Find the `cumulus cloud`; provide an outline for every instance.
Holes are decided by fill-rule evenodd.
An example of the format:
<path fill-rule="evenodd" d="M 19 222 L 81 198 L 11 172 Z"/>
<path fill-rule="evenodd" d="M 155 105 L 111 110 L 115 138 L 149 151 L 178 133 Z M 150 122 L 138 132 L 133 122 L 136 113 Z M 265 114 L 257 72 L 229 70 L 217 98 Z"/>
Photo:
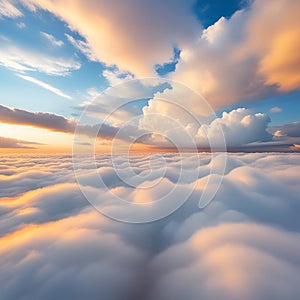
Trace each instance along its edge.
<path fill-rule="evenodd" d="M 266 142 L 272 140 L 272 134 L 266 131 L 271 120 L 266 114 L 258 113 L 254 114 L 249 110 L 244 108 L 240 108 L 233 110 L 228 113 L 224 111 L 220 118 L 216 118 L 209 122 L 200 123 L 196 121 L 183 109 L 172 104 L 157 100 L 150 100 L 148 105 L 143 109 L 144 117 L 141 124 L 143 128 L 147 128 L 168 138 L 177 141 L 178 145 L 188 145 L 188 134 L 199 148 L 210 148 L 210 143 L 214 142 L 215 146 L 222 148 L 222 142 L 225 138 L 226 145 L 228 149 L 240 146 L 255 142 Z M 184 128 L 177 129 L 175 123 L 170 121 L 167 117 L 171 117 L 173 121 L 178 119 Z M 155 115 L 159 113 L 159 118 Z M 166 116 L 165 118 L 160 116 Z"/>
<path fill-rule="evenodd" d="M 199 154 L 201 163 L 195 189 L 186 204 L 168 217 L 157 222 L 140 225 L 124 224 L 106 218 L 94 210 L 84 198 L 74 180 L 72 161 L 70 156 L 52 155 L 37 155 L 1 156 L 1 173 L 6 174 L 6 187 L 11 180 L 20 191 L 13 196 L 3 185 L 0 206 L 1 219 L 0 224 L 0 279 L 1 295 L 4 300 L 65 298 L 70 299 L 121 299 L 262 299 L 266 298 L 295 300 L 299 298 L 300 254 L 299 191 L 299 179 L 300 157 L 296 154 L 229 154 L 223 182 L 212 203 L 200 211 L 198 207 L 199 198 L 205 187 L 205 179 L 209 174 L 209 167 L 213 160 L 217 163 L 220 155 Z M 118 178 L 110 175 L 112 170 L 108 155 L 96 156 L 98 174 L 105 177 L 111 191 L 121 196 L 129 195 L 128 200 L 142 202 L 158 195 L 152 188 L 139 193 L 143 188 L 133 189 Z M 165 154 L 167 171 L 153 176 L 163 177 L 160 192 L 166 192 L 176 185 L 181 168 L 178 154 Z M 80 174 L 86 178 L 84 189 L 103 202 L 107 201 L 107 194 L 102 190 L 97 189 L 98 184 L 89 179 L 93 167 L 82 155 Z M 148 173 L 150 155 L 131 156 L 131 167 L 139 174 Z M 195 169 L 195 154 L 185 155 L 185 168 Z M 26 176 L 20 181 L 20 175 L 39 170 L 48 174 L 34 177 Z M 163 169 L 159 156 L 154 155 L 151 163 Z M 126 174 L 130 171 L 121 161 L 123 157 L 117 157 Z M 185 184 L 188 189 L 192 188 L 189 182 L 194 180 L 187 176 Z M 44 187 L 35 185 L 37 179 L 45 183 Z"/>
<path fill-rule="evenodd" d="M 228 113 L 223 111 L 222 117 L 216 119 L 209 125 L 204 125 L 200 127 L 197 133 L 196 138 L 200 139 L 200 144 L 201 146 L 201 141 L 206 139 L 206 135 L 210 139 L 219 139 L 220 132 L 218 131 L 218 127 L 221 127 L 225 137 L 227 147 L 232 147 L 239 146 L 254 142 L 263 142 L 272 140 L 272 135 L 266 131 L 269 122 L 271 121 L 269 117 L 265 114 L 259 113 L 254 114 L 250 111 L 244 108 L 238 108 L 240 109 L 233 110 Z"/>
<path fill-rule="evenodd" d="M 245 150 L 250 149 L 260 151 L 285 147 L 287 151 L 296 141 L 287 141 L 283 144 L 272 142 L 273 137 L 284 136 L 283 131 L 273 129 L 267 131 L 270 119 L 266 114 L 254 113 L 247 109 L 241 108 L 223 113 L 221 117 L 210 120 L 203 118 L 203 123 L 193 117 L 182 107 L 156 99 L 149 101 L 148 105 L 143 108 L 142 112 L 134 105 L 129 106 L 122 110 L 113 112 L 106 121 L 102 123 L 88 124 L 50 113 L 30 112 L 19 109 L 14 109 L 0 105 L 0 118 L 3 123 L 24 125 L 42 128 L 52 131 L 72 134 L 76 133 L 76 138 L 74 142 L 78 145 L 92 147 L 94 142 L 86 139 L 101 138 L 105 140 L 111 140 L 117 143 L 122 141 L 130 144 L 135 143 L 173 149 L 177 147 L 184 149 L 196 148 L 217 150 L 222 151 L 226 149 L 233 150 Z M 117 102 L 121 103 L 124 99 L 112 94 L 98 96 L 96 103 L 86 105 L 88 114 L 99 116 L 105 116 L 105 109 L 98 110 L 101 103 L 109 98 L 113 107 Z M 291 135 L 296 136 L 295 129 Z M 275 132 L 274 136 L 270 132 Z M 117 125 L 110 125 L 112 123 Z"/>
<path fill-rule="evenodd" d="M 299 46 L 299 18 L 298 14 L 299 8 L 299 3 L 292 0 L 288 1 L 280 0 L 272 1 L 262 1 L 254 1 L 249 8 L 237 12 L 229 19 L 222 18 L 210 27 L 204 30 L 193 44 L 181 49 L 181 58 L 176 67 L 176 72 L 172 74 L 172 78 L 182 81 L 203 95 L 214 108 L 219 108 L 243 99 L 262 98 L 276 92 L 288 92 L 300 87 L 299 72 L 300 55 L 296 50 Z"/>

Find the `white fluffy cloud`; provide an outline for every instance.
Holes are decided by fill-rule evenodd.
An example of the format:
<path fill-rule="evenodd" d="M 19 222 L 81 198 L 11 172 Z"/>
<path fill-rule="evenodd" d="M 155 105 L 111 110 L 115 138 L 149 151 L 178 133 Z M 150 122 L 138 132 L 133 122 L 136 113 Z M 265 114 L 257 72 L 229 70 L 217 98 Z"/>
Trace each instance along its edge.
<path fill-rule="evenodd" d="M 270 119 L 266 114 L 258 113 L 254 114 L 250 110 L 243 108 L 239 108 L 228 112 L 223 112 L 222 117 L 213 119 L 210 123 L 201 118 L 195 120 L 186 110 L 179 106 L 166 102 L 158 100 L 151 100 L 148 105 L 143 110 L 144 116 L 141 120 L 140 126 L 143 128 L 166 137 L 171 140 L 176 142 L 178 146 L 186 145 L 187 147 L 193 141 L 199 148 L 210 148 L 210 142 L 212 147 L 223 147 L 224 139 L 228 149 L 241 146 L 255 142 L 264 142 L 272 140 L 272 135 L 267 130 Z M 159 141 L 154 140 L 152 142 L 159 145 Z M 202 124 L 200 119 L 204 120 Z"/>
<path fill-rule="evenodd" d="M 237 12 L 229 19 L 222 18 L 214 24 L 202 32 L 192 45 L 182 49 L 181 58 L 172 77 L 183 82 L 203 95 L 214 108 L 219 108 L 243 99 L 262 98 L 271 93 L 279 91 L 286 92 L 300 88 L 300 76 L 299 72 L 300 58 L 299 51 L 295 50 L 299 47 L 300 24 L 299 11 L 299 2 L 291 0 L 277 0 L 273 1 L 261 0 L 253 2 L 249 8 Z"/>
<path fill-rule="evenodd" d="M 74 299 L 144 299 L 260 299 L 266 298 L 295 300 L 299 298 L 300 255 L 299 186 L 300 157 L 296 154 L 240 154 L 229 154 L 223 182 L 213 202 L 200 211 L 197 204 L 205 186 L 204 180 L 209 174 L 209 166 L 213 160 L 219 160 L 218 155 L 200 154 L 201 164 L 196 188 L 187 203 L 170 216 L 157 222 L 141 225 L 124 224 L 106 218 L 94 210 L 87 202 L 74 182 L 71 157 L 51 155 L 1 157 L 1 172 L 5 177 L 0 204 L 1 221 L 0 226 L 0 278 L 1 296 L 3 300 L 40 299 L 51 299 L 55 298 Z M 113 192 L 122 195 L 130 195 L 129 201 L 143 201 L 156 195 L 152 189 L 139 193 L 111 174 L 111 163 L 103 156 L 98 156 L 97 169 L 100 175 L 104 175 Z M 180 168 L 180 161 L 177 154 L 165 154 L 168 169 L 161 184 L 167 189 L 175 185 Z M 100 196 L 101 201 L 106 201 L 104 191 L 94 188 L 98 184 L 88 180 L 92 167 L 82 157 L 81 164 L 81 173 L 86 179 L 86 189 Z M 131 158 L 132 168 L 139 174 L 149 171 L 148 156 L 140 155 Z M 27 181 L 20 185 L 22 174 L 42 170 L 48 176 L 27 177 Z M 186 157 L 186 168 L 194 169 L 194 154 Z M 153 163 L 162 168 L 159 156 L 153 156 Z M 19 188 L 12 196 L 9 184 Z M 190 187 L 187 176 L 186 186 Z"/>

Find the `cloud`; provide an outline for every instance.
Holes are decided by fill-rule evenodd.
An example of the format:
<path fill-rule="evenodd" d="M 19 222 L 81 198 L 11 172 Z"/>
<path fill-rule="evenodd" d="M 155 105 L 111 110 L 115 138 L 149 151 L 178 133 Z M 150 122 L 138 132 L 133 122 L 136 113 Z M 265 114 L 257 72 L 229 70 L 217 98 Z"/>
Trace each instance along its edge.
<path fill-rule="evenodd" d="M 22 140 L 15 139 L 6 137 L 0 137 L 0 148 L 21 148 L 30 149 L 34 149 L 33 145 L 39 145 L 39 143 Z"/>
<path fill-rule="evenodd" d="M 14 109 L 0 105 L 0 118 L 3 123 L 24 125 L 47 129 L 51 131 L 74 134 L 76 129 L 76 137 L 74 141 L 76 145 L 93 147 L 93 139 L 98 137 L 105 140 L 111 140 L 116 143 L 114 147 L 120 147 L 120 151 L 127 145 L 136 143 L 174 150 L 174 146 L 183 149 L 190 149 L 196 146 L 200 149 L 209 149 L 223 151 L 225 146 L 232 151 L 267 151 L 279 149 L 289 152 L 289 148 L 298 141 L 272 141 L 273 135 L 269 131 L 274 133 L 274 138 L 278 137 L 280 130 L 272 128 L 267 131 L 270 118 L 265 114 L 258 113 L 254 114 L 250 110 L 243 108 L 236 109 L 228 113 L 224 112 L 220 118 L 216 118 L 209 122 L 199 123 L 184 110 L 177 106 L 157 100 L 150 100 L 148 106 L 144 107 L 142 114 L 135 116 L 136 111 L 135 106 L 128 107 L 124 110 L 114 113 L 105 123 L 86 124 L 79 121 L 50 113 L 30 112 L 19 109 Z M 101 106 L 100 116 L 104 115 L 103 108 L 100 104 L 102 100 L 111 97 L 112 101 L 123 101 L 115 96 L 107 94 L 99 96 L 93 107 L 87 106 L 97 117 L 97 110 Z M 122 116 L 129 122 L 121 122 Z M 111 120 L 115 120 L 115 125 L 111 125 Z M 127 142 L 123 145 L 117 142 Z M 226 145 L 222 144 L 225 138 Z"/>
<path fill-rule="evenodd" d="M 1 166 L 0 179 L 0 198 L 21 196 L 27 192 L 61 183 L 65 183 L 74 182 L 74 177 L 72 159 L 70 155 L 57 156 L 60 161 L 54 162 L 50 160 L 45 156 L 37 157 L 34 161 L 33 159 L 26 161 L 26 156 L 16 154 L 13 156 L 3 156 L 0 162 Z M 41 196 L 46 190 L 40 189 Z M 23 199 L 28 199 L 26 195 Z M 36 194 L 32 193 L 30 197 Z"/>
<path fill-rule="evenodd" d="M 192 139 L 200 149 L 210 148 L 214 146 L 222 148 L 223 136 L 224 134 L 227 149 L 231 149 L 240 146 L 245 146 L 250 143 L 257 142 L 266 142 L 272 140 L 272 134 L 267 132 L 268 124 L 272 120 L 265 114 L 258 113 L 254 114 L 250 110 L 243 108 L 239 108 L 228 112 L 223 112 L 222 116 L 214 119 L 210 122 L 205 121 L 202 123 L 196 121 L 184 110 L 176 105 L 157 100 L 150 100 L 148 105 L 143 110 L 144 116 L 141 120 L 140 125 L 144 128 L 173 140 L 179 145 L 189 145 Z M 174 120 L 179 120 L 182 128 L 177 128 Z M 155 144 L 155 140 L 152 142 Z"/>
<path fill-rule="evenodd" d="M 89 60 L 93 61 L 97 61 L 97 59 L 94 55 L 93 51 L 90 49 L 89 44 L 82 40 L 77 40 L 72 36 L 68 34 L 65 34 L 65 35 L 70 43 L 76 48 L 82 52 Z"/>
<path fill-rule="evenodd" d="M 206 126 L 204 125 L 199 128 L 196 138 L 206 141 L 206 134 L 209 140 L 218 139 L 220 134 L 218 130 L 219 125 L 221 127 L 225 137 L 227 148 L 248 144 L 254 142 L 264 142 L 272 140 L 272 135 L 267 132 L 268 123 L 272 120 L 265 114 L 259 113 L 253 114 L 250 110 L 243 108 L 239 108 L 228 112 L 223 112 L 222 117 L 214 120 L 210 125 Z"/>
<path fill-rule="evenodd" d="M 64 298 L 69 299 L 99 299 L 99 295 L 107 299 L 206 299 L 262 299 L 266 297 L 274 299 L 298 299 L 300 294 L 298 279 L 300 275 L 300 260 L 299 183 L 300 156 L 295 154 L 238 153 L 229 155 L 223 182 L 213 202 L 201 211 L 197 206 L 199 198 L 205 187 L 205 182 L 212 160 L 218 161 L 220 155 L 199 154 L 201 164 L 198 169 L 199 173 L 195 190 L 186 204 L 168 217 L 156 222 L 140 225 L 125 224 L 108 219 L 94 210 L 84 198 L 74 179 L 72 157 L 64 155 L 28 155 L 4 156 L 0 158 L 0 174 L 5 173 L 6 181 L 1 188 L 0 219 L 0 279 L 1 295 L 3 300 Z M 110 185 L 110 191 L 119 195 L 128 195 L 128 201 L 145 201 L 145 196 L 154 197 L 175 187 L 182 167 L 178 154 L 165 154 L 166 173 L 154 173 L 154 179 L 164 178 L 157 187 L 147 189 L 139 188 L 133 189 L 117 177 L 111 177 L 111 163 L 108 155 L 97 156 L 97 176 L 103 176 Z M 88 178 L 94 170 L 83 155 L 80 161 L 80 175 L 86 178 L 84 189 L 102 202 L 108 201 L 106 192 L 97 188 L 97 183 Z M 139 155 L 131 157 L 131 166 L 123 173 L 130 177 L 130 167 L 140 174 L 149 171 L 149 161 L 159 169 L 163 169 L 159 156 Z M 195 154 L 185 155 L 184 166 L 188 169 L 195 169 Z M 187 176 L 185 186 L 190 189 L 194 180 Z M 118 167 L 124 167 L 124 158 L 118 156 Z M 29 172 L 36 172 L 35 176 L 30 176 Z"/>
<path fill-rule="evenodd" d="M 299 3 L 292 0 L 287 1 L 281 0 L 271 1 L 253 1 L 250 7 L 236 12 L 230 19 L 222 18 L 214 24 L 203 31 L 194 43 L 181 49 L 181 58 L 176 66 L 176 70 L 171 76 L 174 80 L 179 80 L 203 95 L 214 108 L 219 108 L 246 99 L 260 99 L 275 93 L 291 91 L 300 88 L 300 76 L 299 72 L 300 56 L 296 49 L 299 48 L 299 30 L 300 26 L 298 17 Z"/>
<path fill-rule="evenodd" d="M 300 137 L 300 122 L 298 121 L 299 122 L 294 122 L 289 124 L 285 124 L 281 126 L 274 127 L 275 130 L 274 135 L 277 137 L 286 137 L 284 136 L 293 137 Z"/>
<path fill-rule="evenodd" d="M 271 113 L 278 113 L 282 112 L 282 109 L 280 107 L 274 106 L 276 107 L 272 107 L 270 110 Z"/>
<path fill-rule="evenodd" d="M 69 120 L 61 116 L 56 115 L 51 113 L 46 113 L 40 112 L 34 113 L 19 109 L 12 109 L 8 107 L 0 105 L 0 114 L 1 122 L 12 124 L 17 124 L 33 126 L 48 129 L 54 131 L 58 131 L 70 133 L 74 131 L 75 125 L 75 120 Z"/>
<path fill-rule="evenodd" d="M 33 299 L 53 299 L 53 297 L 63 297 L 67 299 L 98 299 L 100 295 L 106 299 L 133 299 L 131 294 L 140 271 L 139 265 L 143 260 L 143 253 L 135 247 L 124 242 L 119 235 L 105 230 L 105 226 L 98 225 L 104 221 L 99 215 L 91 214 L 83 214 L 79 216 L 37 226 L 32 226 L 30 230 L 22 229 L 2 239 L 1 248 L 1 266 L 5 262 L 6 276 L 2 271 L 0 275 L 2 288 L 7 287 L 2 294 L 3 299 L 18 299 L 22 297 Z M 3 242 L 8 238 L 12 238 L 15 242 L 11 243 Z M 22 262 L 19 266 L 14 265 L 16 261 Z M 12 251 L 15 247 L 19 247 L 19 251 Z M 32 272 L 40 276 L 29 276 Z M 88 223 L 84 223 L 87 218 L 91 219 Z M 32 286 L 32 289 L 27 289 L 28 285 Z M 17 271 L 19 275 L 15 276 Z M 52 249 L 50 254 L 49 249 Z"/>
<path fill-rule="evenodd" d="M 14 6 L 13 2 L 12 2 L 8 0 L 0 0 L 0 19 L 3 15 L 5 17 L 15 18 L 19 17 L 23 15 L 21 11 L 15 6 Z"/>
<path fill-rule="evenodd" d="M 52 92 L 53 93 L 65 98 L 70 99 L 72 99 L 72 97 L 66 94 L 59 89 L 54 87 L 51 85 L 37 79 L 30 76 L 27 76 L 19 74 L 17 76 L 23 79 L 33 83 L 39 86 Z"/>
<path fill-rule="evenodd" d="M 80 124 L 74 119 L 68 119 L 62 116 L 57 115 L 52 113 L 36 112 L 29 112 L 24 110 L 18 109 L 14 109 L 1 105 L 0 106 L 0 116 L 1 122 L 11 124 L 17 124 L 37 127 L 47 129 L 51 131 L 68 133 L 72 134 L 76 131 L 79 135 L 94 136 L 98 136 L 104 139 L 110 139 L 115 136 L 115 135 L 119 128 L 106 124 L 98 124 L 92 125 L 84 124 Z"/>
<path fill-rule="evenodd" d="M 24 22 L 20 22 L 16 24 L 18 27 L 18 28 L 22 29 L 26 27 L 26 24 Z"/>
<path fill-rule="evenodd" d="M 153 272 L 164 274 L 157 277 L 155 286 L 150 299 L 181 299 L 185 297 L 192 300 L 200 299 L 262 299 L 266 297 L 274 299 L 296 299 L 299 295 L 300 291 L 297 279 L 300 274 L 300 255 L 295 251 L 300 245 L 300 234 L 289 232 L 263 225 L 257 225 L 250 223 L 220 225 L 216 227 L 200 230 L 184 243 L 170 248 L 154 260 Z"/>
<path fill-rule="evenodd" d="M 48 74 L 48 75 L 63 76 L 69 75 L 72 70 L 77 70 L 82 66 L 79 62 L 70 57 L 66 58 L 51 56 L 32 49 L 27 49 L 24 47 L 20 48 L 19 46 L 14 44 L 10 42 L 2 43 L 0 45 L 0 65 L 15 71 L 23 73 L 27 71 L 36 71 Z"/>
<path fill-rule="evenodd" d="M 62 47 L 64 44 L 65 43 L 61 40 L 56 39 L 53 35 L 50 34 L 45 32 L 41 32 L 41 35 L 47 39 L 51 44 L 58 47 Z"/>
<path fill-rule="evenodd" d="M 194 1 L 172 1 L 168 0 L 161 3 L 136 0 L 130 0 L 126 4 L 121 1 L 100 1 L 91 0 L 83 2 L 78 0 L 72 2 L 60 1 L 56 1 L 55 4 L 51 1 L 30 0 L 22 2 L 33 10 L 40 9 L 46 10 L 56 15 L 66 22 L 72 30 L 79 32 L 85 39 L 87 43 L 77 42 L 71 38 L 71 41 L 77 44 L 89 58 L 96 59 L 108 65 L 116 65 L 119 69 L 132 72 L 138 76 L 147 76 L 155 74 L 155 65 L 164 63 L 172 58 L 174 47 L 182 48 L 187 43 L 191 41 L 195 36 L 200 27 L 195 17 L 191 12 L 192 6 Z"/>

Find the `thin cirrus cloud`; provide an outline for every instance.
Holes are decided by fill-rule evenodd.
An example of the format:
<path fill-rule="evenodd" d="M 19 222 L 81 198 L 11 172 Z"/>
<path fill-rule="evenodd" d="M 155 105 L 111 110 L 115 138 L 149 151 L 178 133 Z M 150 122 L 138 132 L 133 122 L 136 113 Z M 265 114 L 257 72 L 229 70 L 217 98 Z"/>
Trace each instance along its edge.
<path fill-rule="evenodd" d="M 36 71 L 44 73 L 48 75 L 63 76 L 69 75 L 72 70 L 77 70 L 81 67 L 80 63 L 72 58 L 67 58 L 55 57 L 44 54 L 35 50 L 22 48 L 15 44 L 9 40 L 6 40 L 6 42 L 0 44 L 0 65 L 17 72 L 23 73 L 27 71 Z"/>
<path fill-rule="evenodd" d="M 49 84 L 37 79 L 30 76 L 23 75 L 19 74 L 17 74 L 17 76 L 25 80 L 33 83 L 45 89 L 50 91 L 55 94 L 68 99 L 72 99 L 72 97 L 71 96 L 64 93 L 64 92 L 57 88 Z"/>
<path fill-rule="evenodd" d="M 21 11 L 14 6 L 11 2 L 12 1 L 6 0 L 0 0 L 0 19 L 1 17 L 1 16 L 14 18 L 19 17 L 23 15 Z"/>
<path fill-rule="evenodd" d="M 56 39 L 53 35 L 50 34 L 45 32 L 41 32 L 41 35 L 45 38 L 53 45 L 58 47 L 62 47 L 64 44 L 65 43 L 61 40 Z"/>

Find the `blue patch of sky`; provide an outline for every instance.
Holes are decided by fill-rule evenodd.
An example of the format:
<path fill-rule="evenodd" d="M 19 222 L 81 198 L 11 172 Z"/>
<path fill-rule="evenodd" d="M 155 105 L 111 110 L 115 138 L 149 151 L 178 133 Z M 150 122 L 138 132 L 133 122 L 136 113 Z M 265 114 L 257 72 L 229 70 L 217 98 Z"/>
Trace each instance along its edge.
<path fill-rule="evenodd" d="M 193 7 L 193 11 L 197 18 L 200 22 L 204 29 L 212 25 L 222 17 L 229 18 L 238 10 L 248 7 L 252 0 L 229 0 L 225 1 L 219 0 L 197 0 Z"/>
<path fill-rule="evenodd" d="M 175 47 L 173 50 L 173 56 L 172 60 L 161 65 L 159 64 L 155 65 L 155 69 L 158 75 L 160 76 L 164 76 L 171 72 L 174 72 L 176 68 L 176 64 L 177 64 L 180 57 L 181 50 Z"/>
<path fill-rule="evenodd" d="M 89 61 L 88 58 L 70 43 L 65 35 L 67 33 L 71 35 L 76 39 L 83 39 L 78 33 L 72 32 L 66 24 L 58 18 L 46 11 L 38 10 L 35 12 L 28 11 L 25 7 L 20 7 L 24 15 L 15 19 L 11 18 L 6 18 L 0 19 L 0 35 L 9 39 L 6 44 L 18 47 L 22 51 L 27 51 L 31 53 L 41 53 L 54 59 L 57 57 L 69 60 L 71 58 L 81 64 L 80 70 L 73 70 L 68 76 L 55 76 L 36 71 L 26 71 L 24 75 L 33 77 L 62 90 L 65 93 L 72 96 L 72 105 L 78 104 L 85 100 L 86 90 L 93 87 L 100 91 L 105 89 L 108 85 L 107 80 L 101 75 L 105 67 L 102 63 Z M 11 70 L 0 66 L 0 72 L 1 80 L 0 84 L 1 90 L 1 96 L 0 103 L 13 107 L 17 107 L 34 111 L 52 111 L 55 113 L 59 113 L 63 112 L 68 115 L 72 113 L 70 101 L 59 96 L 34 84 L 16 76 L 17 71 Z M 64 45 L 60 47 L 53 45 L 40 33 L 43 32 L 53 35 L 55 39 L 63 41 Z M 17 24 L 24 23 L 26 27 L 20 28 Z"/>

